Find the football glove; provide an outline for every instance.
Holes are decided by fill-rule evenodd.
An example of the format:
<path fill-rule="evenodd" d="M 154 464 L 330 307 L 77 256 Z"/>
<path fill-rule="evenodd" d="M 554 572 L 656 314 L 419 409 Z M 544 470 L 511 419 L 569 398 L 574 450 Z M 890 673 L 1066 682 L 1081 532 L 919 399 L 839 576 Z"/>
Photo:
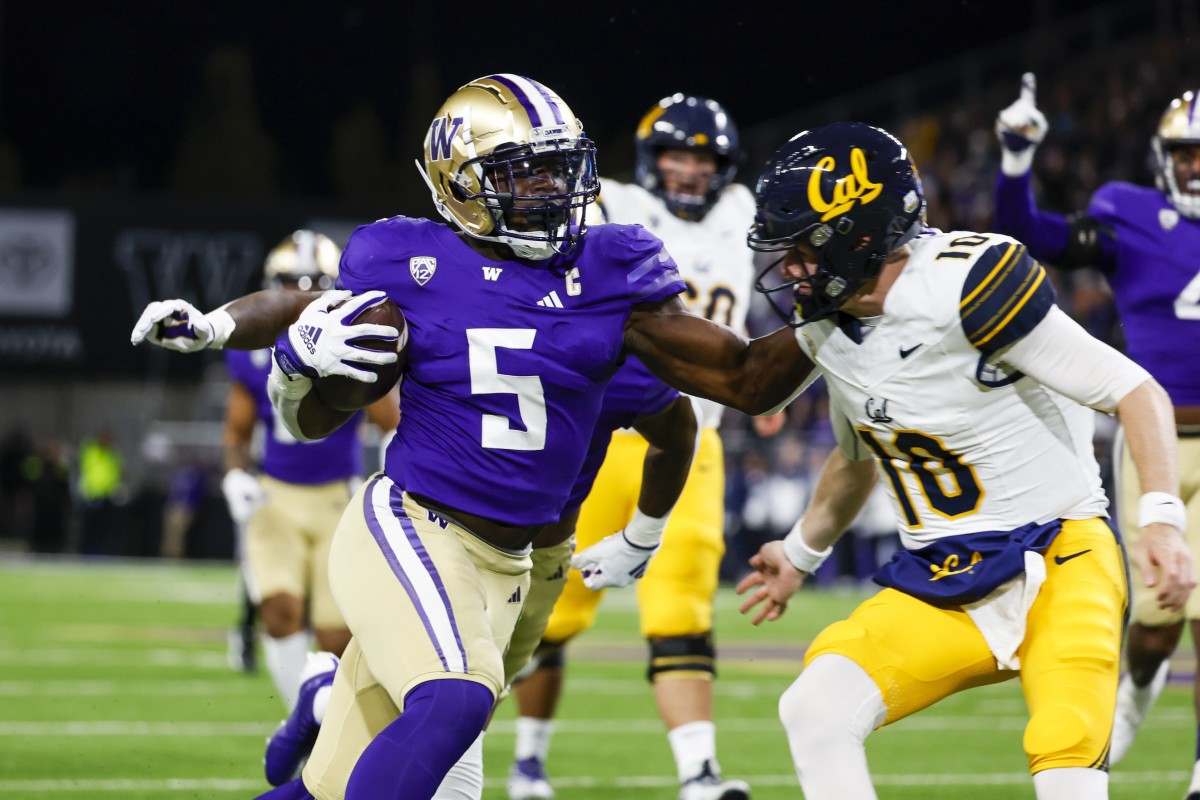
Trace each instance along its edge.
<path fill-rule="evenodd" d="M 651 559 L 659 547 L 641 547 L 630 542 L 622 530 L 607 537 L 571 557 L 570 565 L 581 572 L 584 584 L 590 589 L 595 590 L 606 588 L 627 586 L 643 575 Z"/>
<path fill-rule="evenodd" d="M 135 325 L 131 334 L 131 343 L 138 346 L 143 340 L 170 350 L 189 353 L 209 348 L 221 349 L 232 333 L 235 324 L 231 316 L 222 307 L 206 315 L 184 300 L 153 301 L 144 310 Z"/>
<path fill-rule="evenodd" d="M 1001 144 L 1001 170 L 1008 177 L 1018 177 L 1027 173 L 1031 168 L 1037 145 L 1043 140 L 1048 130 L 1048 124 L 1044 115 L 1036 106 L 1036 79 L 1033 73 L 1025 73 L 1022 77 L 1021 93 L 1018 99 L 999 113 L 996 122 L 996 132 Z"/>
<path fill-rule="evenodd" d="M 331 290 L 324 293 L 306 307 L 297 320 L 276 341 L 274 354 L 276 363 L 287 378 L 292 379 L 299 377 L 314 378 L 338 375 L 369 383 L 377 381 L 377 375 L 369 370 L 360 368 L 359 364 L 389 364 L 397 359 L 395 348 L 385 352 L 357 347 L 355 343 L 359 338 L 398 342 L 400 333 L 395 327 L 366 323 L 355 324 L 351 321 L 363 310 L 388 299 L 384 291 L 372 291 L 357 296 L 346 290 Z"/>
<path fill-rule="evenodd" d="M 226 473 L 222 481 L 222 489 L 232 520 L 240 526 L 245 525 L 262 506 L 266 499 L 266 494 L 257 478 L 242 468 L 233 468 Z"/>

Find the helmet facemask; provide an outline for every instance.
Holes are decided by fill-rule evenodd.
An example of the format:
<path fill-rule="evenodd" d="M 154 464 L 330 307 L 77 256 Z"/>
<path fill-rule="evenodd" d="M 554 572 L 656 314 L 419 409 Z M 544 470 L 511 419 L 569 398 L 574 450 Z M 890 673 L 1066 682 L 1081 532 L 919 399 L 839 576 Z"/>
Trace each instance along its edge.
<path fill-rule="evenodd" d="M 1175 149 L 1186 146 L 1200 146 L 1200 141 L 1170 140 L 1165 142 L 1157 135 L 1152 142 L 1156 176 L 1156 186 L 1166 194 L 1169 201 L 1180 214 L 1191 219 L 1200 219 L 1200 179 L 1199 175 L 1189 181 L 1189 186 L 1181 187 L 1178 181 L 1174 156 Z"/>

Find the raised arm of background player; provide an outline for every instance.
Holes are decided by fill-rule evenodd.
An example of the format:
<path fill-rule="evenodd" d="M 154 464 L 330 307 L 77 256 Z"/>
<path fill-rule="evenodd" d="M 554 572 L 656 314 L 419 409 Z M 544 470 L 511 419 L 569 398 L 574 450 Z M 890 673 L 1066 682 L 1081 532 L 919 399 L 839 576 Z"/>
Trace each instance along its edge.
<path fill-rule="evenodd" d="M 791 400 L 815 368 L 801 350 L 789 327 L 750 341 L 726 327 L 689 313 L 677 296 L 658 304 L 636 306 L 627 320 L 624 339 L 626 348 L 639 357 L 661 380 L 686 393 L 704 397 L 751 415 L 777 410 Z M 192 308 L 187 326 L 190 334 L 208 338 L 193 349 L 224 345 L 236 349 L 256 349 L 269 346 L 321 295 L 262 291 L 239 299 L 206 316 Z M 310 438 L 320 438 L 346 421 L 350 414 L 330 409 L 311 391 L 302 401 L 297 416 L 302 432 Z M 149 307 L 135 329 L 133 339 L 136 344 L 144 338 L 158 339 L 150 333 L 168 322 L 155 320 Z M 322 347 L 355 338 L 355 326 L 338 324 L 328 329 Z"/>
<path fill-rule="evenodd" d="M 1116 263 L 1117 247 L 1111 230 L 1085 211 L 1066 216 L 1037 209 L 1032 189 L 1032 165 L 1035 151 L 1049 129 L 1046 118 L 1036 105 L 1036 78 L 1031 72 L 1022 76 L 1022 86 L 1018 99 L 999 113 L 996 123 L 996 131 L 1001 144 L 1001 168 L 998 172 L 995 193 L 995 227 L 997 231 L 1012 236 L 1025 244 L 1034 257 L 1062 269 L 1074 269 L 1092 265 L 1109 273 Z"/>

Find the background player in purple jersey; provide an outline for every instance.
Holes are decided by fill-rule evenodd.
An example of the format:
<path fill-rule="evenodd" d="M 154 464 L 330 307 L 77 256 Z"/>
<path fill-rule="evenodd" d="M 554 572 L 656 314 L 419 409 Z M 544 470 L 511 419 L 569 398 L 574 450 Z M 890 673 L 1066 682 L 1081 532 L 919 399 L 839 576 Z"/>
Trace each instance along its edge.
<path fill-rule="evenodd" d="M 294 707 L 303 668 L 314 637 L 320 649 L 340 656 L 351 637 L 329 591 L 327 560 L 332 534 L 364 468 L 358 416 L 323 440 L 301 443 L 277 422 L 266 391 L 271 361 L 269 350 L 225 352 L 231 383 L 227 404 L 223 442 L 226 473 L 221 485 L 232 517 L 239 529 L 241 564 L 245 588 L 267 632 L 263 644 L 267 668 L 287 709 Z M 264 264 L 264 284 L 270 288 L 305 290 L 333 288 L 341 251 L 330 238 L 307 230 L 297 230 L 271 251 Z M 394 391 L 366 409 L 366 416 L 386 435 L 394 431 L 399 419 L 399 393 Z M 262 424 L 262 453 L 257 465 L 251 451 L 255 430 Z"/>
<path fill-rule="evenodd" d="M 1036 106 L 1034 75 L 1025 74 L 1020 98 L 1000 113 L 996 124 L 1002 146 L 1002 167 L 996 189 L 996 228 L 1025 242 L 1033 255 L 1065 270 L 1094 265 L 1110 282 L 1125 335 L 1128 355 L 1150 373 L 1170 394 L 1177 425 L 1182 497 L 1188 509 L 1187 541 L 1193 556 L 1200 559 L 1200 362 L 1196 354 L 1200 334 L 1200 98 L 1192 90 L 1172 102 L 1162 117 L 1152 143 L 1158 189 L 1117 182 L 1106 183 L 1095 192 L 1086 211 L 1065 217 L 1036 209 L 1031 188 L 1031 166 L 1036 148 L 1048 129 L 1045 118 Z M 1159 608 L 1153 593 L 1135 573 L 1126 656 L 1129 670 L 1120 684 L 1110 760 L 1114 765 L 1130 747 L 1137 729 L 1167 680 L 1168 659 L 1180 640 L 1186 618 L 1190 623 L 1193 643 L 1200 654 L 1200 595 L 1194 594 L 1180 614 Z M 1122 447 L 1117 489 L 1120 529 L 1129 547 L 1137 539 L 1145 501 L 1139 500 L 1138 477 L 1126 449 Z M 1200 800 L 1200 735 L 1198 731 L 1197 759 L 1187 799 Z"/>
<path fill-rule="evenodd" d="M 311 389 L 313 379 L 335 374 L 373 380 L 360 366 L 396 358 L 354 346 L 361 336 L 399 339 L 395 328 L 349 323 L 364 307 L 390 296 L 406 315 L 410 340 L 401 393 L 404 414 L 387 454 L 386 473 L 364 484 L 339 523 L 330 558 L 332 592 L 354 636 L 337 671 L 328 711 L 303 777 L 266 795 L 271 798 L 431 798 L 449 769 L 479 736 L 504 681 L 502 657 L 528 591 L 530 542 L 560 518 L 582 466 L 607 384 L 627 351 L 637 355 L 668 383 L 752 414 L 784 404 L 812 367 L 787 329 L 753 341 L 687 312 L 677 296 L 685 287 L 660 241 L 639 227 L 611 224 L 587 231 L 581 214 L 597 193 L 593 147 L 570 109 L 547 87 L 518 75 L 494 75 L 474 81 L 451 95 L 430 124 L 422 167 L 438 209 L 453 227 L 399 216 L 362 227 L 351 238 L 341 263 L 342 290 L 305 302 L 282 292 L 258 293 L 208 315 L 176 301 L 150 304 L 130 337 L 184 350 L 226 345 L 244 350 L 276 342 L 271 391 L 279 415 L 298 438 L 322 437 L 350 416 L 326 407 Z M 609 540 L 599 571 L 619 575 L 645 560 L 645 551 L 619 536 Z"/>

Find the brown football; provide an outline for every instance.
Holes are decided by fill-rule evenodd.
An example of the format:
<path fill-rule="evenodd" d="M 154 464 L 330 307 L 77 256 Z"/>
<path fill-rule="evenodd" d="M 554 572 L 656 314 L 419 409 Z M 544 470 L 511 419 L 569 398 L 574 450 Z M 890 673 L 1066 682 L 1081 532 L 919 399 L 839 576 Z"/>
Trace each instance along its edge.
<path fill-rule="evenodd" d="M 406 321 L 400 309 L 392 300 L 387 299 L 382 303 L 366 308 L 353 319 L 352 323 L 369 323 L 393 326 L 400 331 L 400 342 L 404 343 L 397 352 L 399 357 L 392 364 L 380 365 L 361 364 L 360 366 L 375 373 L 378 379 L 372 384 L 341 376 L 320 377 L 314 380 L 314 390 L 325 404 L 340 411 L 351 411 L 360 409 L 373 403 L 386 395 L 399 379 L 406 363 L 407 347 Z M 364 339 L 358 343 L 366 349 L 385 351 L 397 345 L 378 339 Z"/>

